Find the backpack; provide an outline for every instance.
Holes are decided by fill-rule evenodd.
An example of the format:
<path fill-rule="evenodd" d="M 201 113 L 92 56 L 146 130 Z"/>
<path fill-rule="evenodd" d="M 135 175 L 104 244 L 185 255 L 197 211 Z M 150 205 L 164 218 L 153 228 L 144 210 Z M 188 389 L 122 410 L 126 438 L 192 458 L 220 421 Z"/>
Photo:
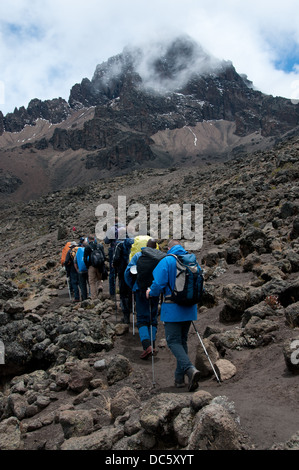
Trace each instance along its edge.
<path fill-rule="evenodd" d="M 132 257 L 137 253 L 141 251 L 141 247 L 142 248 L 146 247 L 147 243 L 151 238 L 150 236 L 142 235 L 134 237 L 134 241 L 131 247 L 131 253 L 130 251 L 129 261 L 131 261 Z M 158 243 L 156 247 L 157 248 L 159 248 Z"/>
<path fill-rule="evenodd" d="M 70 248 L 71 242 L 67 242 L 64 247 L 61 254 L 61 264 L 63 267 L 66 259 L 66 257 L 68 252 Z"/>
<path fill-rule="evenodd" d="M 86 272 L 87 270 L 87 268 L 84 262 L 84 247 L 78 247 L 78 249 L 76 255 L 76 263 L 78 267 L 79 272 Z"/>
<path fill-rule="evenodd" d="M 103 246 L 102 244 L 90 244 L 91 251 L 90 256 L 90 262 L 91 266 L 92 266 L 99 269 L 99 270 L 103 269 L 105 260 L 105 256 Z"/>
<path fill-rule="evenodd" d="M 75 259 L 78 248 L 77 245 L 76 247 L 70 248 L 66 255 L 65 260 L 65 266 L 70 267 L 74 264 L 74 259 Z"/>
<path fill-rule="evenodd" d="M 76 258 L 77 252 L 79 247 L 77 246 L 73 248 L 70 251 L 70 255 L 73 262 L 74 262 L 75 258 Z"/>
<path fill-rule="evenodd" d="M 145 289 L 151 286 L 153 279 L 152 273 L 155 268 L 161 259 L 167 255 L 165 253 L 157 249 L 149 247 L 146 247 L 141 250 L 141 255 L 137 261 L 137 284 L 140 289 Z"/>
<path fill-rule="evenodd" d="M 167 256 L 173 256 L 176 260 L 176 276 L 175 285 L 171 295 L 165 299 L 183 306 L 191 306 L 200 303 L 202 299 L 203 287 L 203 282 L 204 282 L 202 270 L 193 254 L 188 253 L 183 255 L 178 255 L 170 254 Z"/>
<path fill-rule="evenodd" d="M 122 241 L 117 241 L 113 256 L 113 259 L 112 263 L 114 268 L 117 273 L 123 273 L 127 265 L 127 261 L 124 258 L 124 242 Z"/>

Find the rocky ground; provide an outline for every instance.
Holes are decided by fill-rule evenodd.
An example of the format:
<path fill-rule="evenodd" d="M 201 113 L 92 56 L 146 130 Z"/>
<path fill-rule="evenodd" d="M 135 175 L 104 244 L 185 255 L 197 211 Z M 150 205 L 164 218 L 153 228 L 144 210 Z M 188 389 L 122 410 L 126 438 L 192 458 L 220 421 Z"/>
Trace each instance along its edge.
<path fill-rule="evenodd" d="M 93 450 L 167 449 L 202 450 L 239 449 L 257 450 L 299 449 L 298 391 L 299 321 L 299 260 L 298 159 L 299 137 L 294 137 L 275 148 L 225 163 L 194 169 L 149 170 L 54 193 L 26 204 L 11 205 L 1 210 L 1 238 L 0 337 L 5 348 L 5 363 L 0 366 L 0 448 L 8 450 Z M 60 265 L 61 250 L 67 240 L 94 232 L 96 222 L 95 211 L 98 204 L 108 202 L 116 207 L 119 194 L 127 197 L 127 205 L 138 202 L 147 206 L 152 203 L 202 203 L 204 207 L 204 243 L 197 256 L 205 272 L 206 293 L 195 324 L 222 381 L 217 382 L 194 330 L 190 330 L 189 353 L 202 374 L 198 390 L 192 393 L 173 387 L 174 360 L 165 342 L 163 324 L 159 324 L 156 357 L 143 362 L 139 357 L 141 351 L 137 331 L 133 331 L 133 320 L 128 328 L 121 324 L 120 308 L 108 294 L 108 281 L 104 282 L 103 291 L 96 302 L 87 301 L 75 304 L 69 300 L 65 274 Z"/>

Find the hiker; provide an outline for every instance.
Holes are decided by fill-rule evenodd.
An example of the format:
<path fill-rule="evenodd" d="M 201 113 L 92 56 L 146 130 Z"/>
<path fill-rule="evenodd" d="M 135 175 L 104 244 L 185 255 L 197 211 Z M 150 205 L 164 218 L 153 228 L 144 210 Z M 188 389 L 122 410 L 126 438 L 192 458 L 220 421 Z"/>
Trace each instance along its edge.
<path fill-rule="evenodd" d="M 61 266 L 63 267 L 65 266 L 65 262 L 66 256 L 70 248 L 71 242 L 67 242 L 63 248 L 61 254 Z"/>
<path fill-rule="evenodd" d="M 124 276 L 125 271 L 127 267 L 129 260 L 129 256 L 132 244 L 134 240 L 130 238 L 126 238 L 122 240 L 120 235 L 120 239 L 117 242 L 115 247 L 112 264 L 115 272 L 115 276 L 118 277 L 119 287 L 119 291 L 121 308 L 123 313 L 123 324 L 130 324 L 130 316 L 132 309 L 132 290 L 125 281 Z M 119 234 L 122 235 L 121 231 L 126 229 L 124 228 L 119 229 Z"/>
<path fill-rule="evenodd" d="M 141 249 L 147 246 L 148 241 L 151 240 L 151 237 L 147 235 L 138 235 L 134 237 L 134 242 L 132 245 L 130 253 L 129 260 L 130 261 L 137 252 L 141 252 Z"/>
<path fill-rule="evenodd" d="M 155 341 L 157 332 L 158 320 L 157 322 L 158 311 L 159 296 L 152 296 L 150 300 L 146 298 L 146 287 L 141 288 L 138 284 L 136 275 L 132 274 L 133 268 L 137 266 L 138 259 L 142 256 L 142 250 L 146 247 L 142 247 L 140 252 L 137 252 L 130 261 L 125 271 L 125 280 L 134 293 L 136 301 L 136 305 L 137 325 L 140 339 L 143 349 L 140 359 L 146 359 L 155 352 Z M 157 245 L 156 241 L 150 238 L 147 243 L 147 247 L 154 248 L 156 249 Z M 151 341 L 154 344 L 152 349 Z"/>
<path fill-rule="evenodd" d="M 81 294 L 81 299 L 85 301 L 88 297 L 89 284 L 88 281 L 88 269 L 85 264 L 84 261 L 84 250 L 88 243 L 88 239 L 86 238 L 81 237 L 80 239 L 80 243 L 74 260 L 74 264 L 77 271 L 78 275 L 79 286 Z"/>
<path fill-rule="evenodd" d="M 77 243 L 75 241 L 71 242 L 70 241 L 70 246 L 65 258 L 65 263 L 64 263 L 68 278 L 70 279 L 70 285 L 72 290 L 74 294 L 75 299 L 74 297 L 75 302 L 79 302 L 80 300 L 79 287 L 79 280 L 77 271 L 75 267 L 74 261 L 78 247 Z"/>
<path fill-rule="evenodd" d="M 89 236 L 84 251 L 83 259 L 84 263 L 88 270 L 88 280 L 90 289 L 91 299 L 94 300 L 98 298 L 98 294 L 101 289 L 101 283 L 104 271 L 105 265 L 105 258 L 104 249 L 102 244 L 97 242 L 94 236 Z M 93 262 L 94 253 L 99 256 L 99 262 Z"/>
<path fill-rule="evenodd" d="M 110 245 L 108 250 L 109 264 L 109 292 L 111 296 L 115 296 L 116 282 L 116 275 L 113 266 L 113 259 L 114 251 L 116 246 L 117 240 L 121 238 L 118 234 L 119 229 L 125 226 L 119 223 L 118 224 L 118 219 L 116 216 L 115 220 L 115 224 L 107 230 L 105 240 L 104 238 L 104 243 Z M 123 236 L 123 239 L 127 237 Z"/>
<path fill-rule="evenodd" d="M 187 253 L 177 240 L 169 240 L 167 255 L 159 263 L 153 272 L 153 282 L 147 292 L 147 298 L 155 298 L 163 292 L 164 298 L 161 308 L 161 320 L 164 324 L 166 341 L 177 362 L 175 373 L 175 387 L 180 388 L 185 386 L 185 375 L 189 378 L 188 390 L 192 391 L 196 389 L 200 377 L 200 373 L 192 363 L 188 355 L 188 348 L 187 341 L 191 322 L 197 319 L 197 304 L 190 306 L 180 305 L 167 299 L 172 293 L 174 286 L 177 272 L 176 267 L 176 259 L 173 255 L 186 255 Z"/>
<path fill-rule="evenodd" d="M 70 248 L 71 242 L 67 242 L 63 248 L 61 254 L 61 258 L 60 262 L 62 267 L 65 269 L 66 274 L 67 286 L 68 284 L 69 298 L 71 299 L 73 291 L 72 287 L 70 282 L 69 273 L 65 266 L 65 262 L 67 254 Z"/>

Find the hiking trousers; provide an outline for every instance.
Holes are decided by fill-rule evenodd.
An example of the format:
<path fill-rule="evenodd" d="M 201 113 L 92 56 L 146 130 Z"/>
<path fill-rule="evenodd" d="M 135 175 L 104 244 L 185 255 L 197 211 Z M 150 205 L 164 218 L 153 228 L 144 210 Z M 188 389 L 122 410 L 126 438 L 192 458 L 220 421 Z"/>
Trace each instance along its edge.
<path fill-rule="evenodd" d="M 158 311 L 159 297 L 152 297 L 150 300 L 146 298 L 145 290 L 138 290 L 135 292 L 137 319 L 137 325 L 139 332 L 140 339 L 144 349 L 150 344 L 151 340 L 155 341 L 156 337 L 157 330 L 158 316 Z M 152 332 L 153 338 L 150 337 Z"/>
<path fill-rule="evenodd" d="M 180 383 L 184 382 L 184 376 L 189 368 L 193 368 L 194 367 L 188 355 L 188 347 L 187 343 L 189 328 L 190 330 L 191 321 L 185 321 L 181 322 L 164 322 L 165 335 L 168 346 L 175 357 L 177 362 L 175 373 L 175 382 Z"/>
<path fill-rule="evenodd" d="M 113 264 L 114 247 L 110 247 L 108 250 L 109 262 L 109 292 L 111 296 L 114 296 L 116 291 L 116 278 L 115 280 L 116 275 L 115 270 Z"/>
<path fill-rule="evenodd" d="M 81 293 L 81 298 L 82 300 L 86 300 L 88 296 L 88 272 L 79 272 L 78 274 L 79 282 L 79 286 Z"/>
<path fill-rule="evenodd" d="M 101 281 L 102 277 L 102 275 L 97 268 L 92 267 L 91 265 L 88 269 L 88 279 L 90 288 L 91 298 L 93 300 L 97 299 L 98 297 L 99 282 Z"/>
<path fill-rule="evenodd" d="M 72 269 L 71 271 L 70 269 L 70 281 L 71 287 L 74 293 L 75 300 L 77 301 L 80 299 L 79 288 L 78 289 L 79 283 L 78 275 L 77 271 L 74 270 L 76 269 Z"/>

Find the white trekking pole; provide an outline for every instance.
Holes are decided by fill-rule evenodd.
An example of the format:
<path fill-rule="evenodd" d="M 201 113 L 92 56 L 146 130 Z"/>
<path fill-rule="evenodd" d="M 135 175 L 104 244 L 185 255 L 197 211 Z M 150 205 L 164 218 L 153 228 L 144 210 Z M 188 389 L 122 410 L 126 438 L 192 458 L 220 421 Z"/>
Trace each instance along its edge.
<path fill-rule="evenodd" d="M 134 297 L 134 293 L 132 290 L 132 304 L 133 322 L 133 337 L 135 334 L 135 307 L 134 303 L 135 299 Z M 138 266 L 134 265 L 130 267 L 130 272 L 133 276 L 133 277 L 137 275 L 137 267 Z"/>
<path fill-rule="evenodd" d="M 70 301 L 72 298 L 70 286 L 69 279 L 67 275 L 67 283 L 69 295 Z"/>
<path fill-rule="evenodd" d="M 156 383 L 155 380 L 154 361 L 154 351 L 153 340 L 152 323 L 152 306 L 151 299 L 149 299 L 150 313 L 150 335 L 151 339 L 152 357 L 152 384 L 154 388 Z"/>
<path fill-rule="evenodd" d="M 210 358 L 208 354 L 204 344 L 197 330 L 193 321 L 192 322 L 193 326 L 198 337 L 202 347 L 203 347 L 204 352 L 206 355 L 208 359 L 214 373 L 217 381 L 219 383 L 221 383 L 221 381 L 218 376 Z"/>
<path fill-rule="evenodd" d="M 117 303 L 117 295 L 116 291 L 117 287 L 117 274 L 118 273 L 114 272 L 114 286 L 115 292 L 114 292 L 115 308 L 115 317 L 117 323 L 118 308 Z"/>
<path fill-rule="evenodd" d="M 132 308 L 133 324 L 133 336 L 135 336 L 135 301 L 134 292 L 132 292 Z"/>

